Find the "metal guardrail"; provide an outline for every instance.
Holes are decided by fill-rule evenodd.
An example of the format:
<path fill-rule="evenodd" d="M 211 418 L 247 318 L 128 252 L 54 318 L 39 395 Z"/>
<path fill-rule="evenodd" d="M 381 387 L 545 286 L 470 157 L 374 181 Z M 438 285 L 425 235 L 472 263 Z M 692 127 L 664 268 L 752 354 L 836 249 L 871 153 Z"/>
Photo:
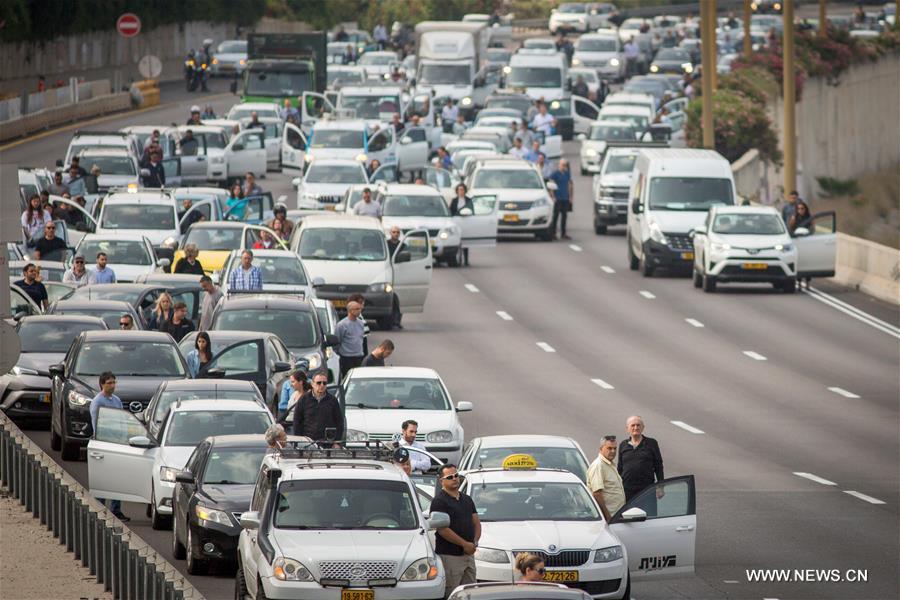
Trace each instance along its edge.
<path fill-rule="evenodd" d="M 0 412 L 0 480 L 30 513 L 52 532 L 66 548 L 118 600 L 203 600 L 203 596 L 185 580 L 182 575 L 150 546 L 116 519 L 107 509 L 91 497 L 89 493 L 29 439 L 4 415 Z"/>

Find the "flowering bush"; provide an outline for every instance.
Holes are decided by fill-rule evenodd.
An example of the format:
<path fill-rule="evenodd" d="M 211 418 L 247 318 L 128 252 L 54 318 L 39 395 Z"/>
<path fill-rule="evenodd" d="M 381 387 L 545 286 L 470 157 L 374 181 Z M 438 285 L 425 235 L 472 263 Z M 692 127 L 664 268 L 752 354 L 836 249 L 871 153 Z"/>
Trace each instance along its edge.
<path fill-rule="evenodd" d="M 717 86 L 721 89 L 731 90 L 741 94 L 761 105 L 767 104 L 772 97 L 779 92 L 779 84 L 768 70 L 760 66 L 753 66 L 732 71 L 719 77 Z"/>
<path fill-rule="evenodd" d="M 732 163 L 752 148 L 756 148 L 764 160 L 780 163 L 781 157 L 777 138 L 765 110 L 765 104 L 758 102 L 735 90 L 719 88 L 713 96 L 715 139 L 715 149 Z M 688 145 L 692 147 L 702 147 L 702 132 L 701 121 L 702 103 L 699 99 L 691 102 L 687 109 L 686 134 Z"/>

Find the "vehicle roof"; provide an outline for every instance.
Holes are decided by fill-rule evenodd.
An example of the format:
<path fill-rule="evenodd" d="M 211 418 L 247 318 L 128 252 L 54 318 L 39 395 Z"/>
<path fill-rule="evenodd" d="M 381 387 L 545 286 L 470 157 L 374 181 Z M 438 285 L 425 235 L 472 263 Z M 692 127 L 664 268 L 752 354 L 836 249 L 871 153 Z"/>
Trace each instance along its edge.
<path fill-rule="evenodd" d="M 635 124 L 629 121 L 624 121 L 613 119 L 604 118 L 591 122 L 591 126 L 597 125 L 612 126 L 624 127 L 631 128 L 635 128 Z"/>
<path fill-rule="evenodd" d="M 46 314 L 42 315 L 31 315 L 23 318 L 18 322 L 23 323 L 64 323 L 101 324 L 105 327 L 105 323 L 101 318 L 87 315 L 69 314 Z"/>
<path fill-rule="evenodd" d="M 385 92 L 393 92 L 398 95 L 402 92 L 400 85 L 392 82 L 381 86 L 366 85 L 352 86 L 346 86 L 342 88 L 340 94 L 343 95 L 385 95 Z"/>
<path fill-rule="evenodd" d="M 595 32 L 582 34 L 579 39 L 591 39 L 595 38 L 602 39 L 618 39 L 618 33 L 614 30 L 610 29 L 608 30 L 599 30 Z"/>
<path fill-rule="evenodd" d="M 186 402 L 178 403 L 173 403 L 170 408 L 171 413 L 182 412 L 198 412 L 202 411 L 215 412 L 256 412 L 268 414 L 268 409 L 254 402 L 249 402 L 245 400 L 213 399 L 197 399 Z"/>
<path fill-rule="evenodd" d="M 180 287 L 195 287 L 199 288 L 200 284 L 200 276 L 195 274 L 173 273 L 161 273 L 157 272 L 138 276 L 139 283 L 170 285 Z"/>
<path fill-rule="evenodd" d="M 360 229 L 372 229 L 381 232 L 380 222 L 375 217 L 348 215 L 335 215 L 311 214 L 302 221 L 300 226 L 301 230 L 317 228 L 337 228 Z"/>
<path fill-rule="evenodd" d="M 313 136 L 316 130 L 325 129 L 354 129 L 367 130 L 368 126 L 366 121 L 362 119 L 319 119 L 313 127 L 312 132 Z"/>
<path fill-rule="evenodd" d="M 555 52 L 557 53 L 538 54 L 540 53 L 514 54 L 510 60 L 510 66 L 552 66 L 567 67 L 564 53 Z"/>
<path fill-rule="evenodd" d="M 478 168 L 501 168 L 506 170 L 510 169 L 523 170 L 534 170 L 533 164 L 523 159 L 518 159 L 514 157 L 504 158 L 503 156 L 496 157 L 490 157 L 479 159 L 480 165 L 479 163 Z"/>
<path fill-rule="evenodd" d="M 106 284 L 90 284 L 77 289 L 77 297 L 89 297 L 93 291 L 104 292 L 112 290 L 126 292 L 140 293 L 150 289 L 165 287 L 161 284 L 139 283 L 110 283 Z"/>
<path fill-rule="evenodd" d="M 406 194 L 424 196 L 429 196 L 442 197 L 440 191 L 428 185 L 421 185 L 405 183 L 388 183 L 385 187 L 381 194 L 387 195 L 398 194 Z"/>
<path fill-rule="evenodd" d="M 651 103 L 655 103 L 655 98 L 650 94 L 634 92 L 628 92 L 620 91 L 608 95 L 604 101 L 604 106 L 610 105 L 610 101 L 619 99 L 623 100 L 642 101 L 648 101 Z"/>
<path fill-rule="evenodd" d="M 119 342 L 124 341 L 135 342 L 156 343 L 163 342 L 175 345 L 173 338 L 167 333 L 161 331 L 139 330 L 104 330 L 102 331 L 90 331 L 82 333 L 86 341 L 108 341 Z"/>
<path fill-rule="evenodd" d="M 269 447 L 264 434 L 239 434 L 235 435 L 228 435 L 212 436 L 208 438 L 212 446 L 219 449 L 224 448 L 264 448 Z"/>
<path fill-rule="evenodd" d="M 276 248 L 270 249 L 252 249 L 254 259 L 255 257 L 283 257 L 292 258 L 300 261 L 299 256 L 294 252 L 288 249 Z M 232 253 L 237 254 L 243 251 L 233 250 Z"/>
<path fill-rule="evenodd" d="M 562 483 L 582 483 L 578 476 L 569 471 L 561 469 L 548 469 L 540 468 L 532 470 L 520 469 L 486 468 L 482 469 L 466 470 L 466 479 L 470 485 L 475 485 L 476 481 L 480 483 L 527 482 L 535 483 L 539 482 Z"/>
<path fill-rule="evenodd" d="M 607 105 L 605 104 L 600 113 L 601 115 L 608 114 L 623 114 L 630 115 L 647 116 L 649 107 L 641 105 L 615 104 Z"/>
<path fill-rule="evenodd" d="M 86 234 L 82 239 L 78 246 L 85 242 L 92 241 L 117 241 L 142 242 L 146 239 L 142 234 L 138 233 L 134 234 L 130 233 L 121 233 L 116 232 L 114 235 L 108 234 Z"/>
<path fill-rule="evenodd" d="M 425 378 L 438 379 L 439 375 L 434 369 L 421 367 L 405 367 L 388 366 L 384 367 L 368 367 L 361 369 L 355 369 L 350 373 L 350 377 L 357 379 L 379 378 L 414 379 L 421 379 Z"/>
<path fill-rule="evenodd" d="M 717 214 L 768 214 L 778 216 L 781 214 L 772 206 L 733 206 L 723 205 L 721 206 L 713 206 L 712 209 L 714 209 Z"/>
<path fill-rule="evenodd" d="M 79 154 L 81 157 L 90 156 L 122 156 L 131 157 L 132 155 L 126 146 L 100 146 L 98 147 L 88 147 L 80 151 Z"/>
<path fill-rule="evenodd" d="M 56 270 L 67 270 L 66 264 L 60 261 L 40 260 L 31 260 L 21 259 L 19 260 L 14 260 L 9 262 L 8 265 L 10 269 L 10 277 L 19 276 L 11 271 L 15 268 L 22 268 L 28 264 L 32 264 L 43 269 Z M 53 282 L 57 284 L 62 282 Z"/>
<path fill-rule="evenodd" d="M 577 448 L 575 441 L 571 438 L 563 436 L 540 434 L 511 434 L 509 435 L 498 435 L 484 436 L 474 439 L 473 444 L 476 440 L 480 443 L 480 447 L 485 449 L 510 446 L 515 447 L 524 446 L 535 447 L 566 447 Z"/>
<path fill-rule="evenodd" d="M 652 161 L 661 161 L 665 159 L 674 160 L 695 161 L 699 160 L 720 162 L 725 161 L 725 165 L 728 166 L 727 160 L 720 154 L 714 150 L 702 149 L 679 149 L 667 148 L 661 149 L 651 148 L 642 150 L 643 157 L 644 156 Z"/>
<path fill-rule="evenodd" d="M 310 312 L 314 311 L 314 307 L 307 301 L 298 297 L 292 297 L 283 295 L 261 294 L 254 294 L 248 295 L 242 294 L 225 297 L 221 306 L 220 311 L 263 309 L 302 311 Z"/>
<path fill-rule="evenodd" d="M 592 597 L 584 590 L 569 588 L 562 584 L 556 584 L 548 582 L 528 582 L 518 581 L 514 583 L 502 582 L 482 582 L 461 586 L 449 596 L 455 600 L 511 600 L 525 598 L 536 600 L 572 600 Z M 527 585 L 530 589 L 523 589 Z"/>
<path fill-rule="evenodd" d="M 269 454 L 264 458 L 264 462 L 276 468 L 282 469 L 281 481 L 285 481 L 301 479 L 355 479 L 408 482 L 413 485 L 399 467 L 389 462 L 370 459 L 320 458 L 289 458 Z M 328 465 L 328 468 L 302 468 L 307 465 Z"/>
<path fill-rule="evenodd" d="M 229 112 L 234 109 L 239 108 L 248 108 L 254 110 L 260 109 L 265 110 L 279 110 L 277 104 L 273 102 L 240 102 L 232 106 L 229 110 Z"/>
<path fill-rule="evenodd" d="M 181 187 L 173 188 L 169 191 L 174 195 L 201 194 L 227 195 L 229 191 L 222 188 L 207 186 L 190 186 L 188 187 Z"/>
<path fill-rule="evenodd" d="M 208 333 L 212 342 L 222 341 L 223 343 L 230 344 L 248 340 L 265 339 L 276 334 L 266 332 L 231 330 L 207 330 L 206 333 Z M 185 337 L 194 336 L 199 332 L 193 331 L 188 333 Z M 215 380 L 219 382 L 224 380 Z"/>
<path fill-rule="evenodd" d="M 213 229 L 217 230 L 222 229 L 242 229 L 248 225 L 247 223 L 231 221 L 199 221 L 192 224 L 190 228 L 193 229 Z"/>
<path fill-rule="evenodd" d="M 315 160 L 309 165 L 310 167 L 317 166 L 354 166 L 365 169 L 360 161 L 353 159 L 324 158 Z"/>
<path fill-rule="evenodd" d="M 111 137 L 121 139 L 128 139 L 132 134 L 125 132 L 105 132 L 83 131 L 76 131 L 73 135 L 73 140 L 76 138 L 107 138 Z"/>
<path fill-rule="evenodd" d="M 190 130 L 194 133 L 221 133 L 225 125 L 212 125 L 204 124 L 202 125 L 180 125 L 174 128 L 181 132 Z"/>
<path fill-rule="evenodd" d="M 620 155 L 637 155 L 641 152 L 641 148 L 637 147 L 618 147 L 612 146 L 607 148 L 606 154 L 607 156 Z"/>
<path fill-rule="evenodd" d="M 247 389 L 256 389 L 255 385 L 252 381 L 227 379 L 193 379 L 167 380 L 161 384 L 167 391 L 187 391 L 199 389 L 206 390 L 210 389 L 226 391 L 243 391 Z M 89 318 L 96 319 L 96 317 L 86 317 Z"/>
<path fill-rule="evenodd" d="M 142 190 L 134 192 L 113 192 L 108 194 L 104 199 L 104 205 L 113 204 L 162 204 L 175 206 L 174 198 L 167 192 L 163 191 L 147 191 Z"/>

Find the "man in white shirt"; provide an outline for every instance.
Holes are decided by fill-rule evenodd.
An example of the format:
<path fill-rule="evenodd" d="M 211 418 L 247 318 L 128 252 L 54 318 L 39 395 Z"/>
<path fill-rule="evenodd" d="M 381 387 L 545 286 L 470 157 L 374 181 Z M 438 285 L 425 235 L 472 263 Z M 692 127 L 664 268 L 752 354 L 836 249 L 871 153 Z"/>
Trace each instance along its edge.
<path fill-rule="evenodd" d="M 402 423 L 402 433 L 397 441 L 399 447 L 411 447 L 425 450 L 424 445 L 416 441 L 418 423 L 413 420 L 407 420 Z M 427 472 L 431 467 L 431 461 L 426 455 L 419 452 L 410 451 L 410 461 L 413 472 Z"/>
<path fill-rule="evenodd" d="M 639 54 L 639 47 L 633 35 L 623 47 L 624 55 L 626 62 L 626 77 L 630 77 L 636 73 L 636 65 Z"/>
<path fill-rule="evenodd" d="M 371 190 L 368 188 L 364 188 L 362 195 L 362 200 L 357 203 L 352 209 L 352 213 L 358 216 L 370 216 L 378 218 L 382 218 L 382 208 L 379 201 L 372 199 Z"/>
<path fill-rule="evenodd" d="M 545 136 L 549 136 L 552 135 L 552 130 L 555 125 L 555 118 L 548 111 L 546 103 L 542 102 L 539 107 L 539 112 L 534 117 L 531 125 L 533 130 L 544 132 Z"/>
<path fill-rule="evenodd" d="M 452 99 L 448 97 L 447 102 L 441 111 L 441 117 L 443 123 L 453 123 L 456 121 L 458 114 L 458 107 L 454 104 Z"/>
<path fill-rule="evenodd" d="M 528 151 L 523 147 L 521 138 L 514 138 L 514 146 L 508 151 L 509 155 L 520 159 L 524 158 Z"/>
<path fill-rule="evenodd" d="M 615 463 L 617 448 L 615 436 L 604 436 L 600 447 L 598 456 L 588 469 L 587 483 L 603 514 L 605 519 L 608 523 L 616 513 L 626 502 L 622 480 Z"/>

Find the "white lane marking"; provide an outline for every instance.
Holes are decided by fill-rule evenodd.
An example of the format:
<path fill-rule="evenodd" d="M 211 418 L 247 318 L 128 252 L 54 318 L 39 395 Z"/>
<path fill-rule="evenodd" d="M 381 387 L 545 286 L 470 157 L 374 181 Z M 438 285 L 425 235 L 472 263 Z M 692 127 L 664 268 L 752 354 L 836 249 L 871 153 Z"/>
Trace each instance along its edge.
<path fill-rule="evenodd" d="M 642 290 L 639 292 L 641 296 L 648 299 L 652 299 L 656 298 L 654 294 L 646 290 Z"/>
<path fill-rule="evenodd" d="M 893 337 L 900 339 L 900 328 L 877 318 L 853 306 L 815 288 L 802 291 L 812 298 L 825 304 Z"/>
<path fill-rule="evenodd" d="M 612 268 L 606 265 L 604 265 L 600 266 L 601 270 L 608 274 L 614 274 L 616 271 Z"/>
<path fill-rule="evenodd" d="M 477 293 L 480 291 L 478 287 L 477 288 L 474 284 L 468 283 L 463 286 L 469 291 L 473 293 Z"/>
<path fill-rule="evenodd" d="M 687 431 L 694 434 L 704 434 L 705 432 L 682 421 L 669 421 L 674 425 Z"/>
<path fill-rule="evenodd" d="M 536 345 L 540 348 L 546 352 L 551 353 L 552 353 L 556 352 L 554 348 L 547 343 L 545 342 L 537 342 Z"/>
<path fill-rule="evenodd" d="M 723 583 L 728 584 L 737 584 L 740 582 L 737 580 L 723 580 Z"/>
<path fill-rule="evenodd" d="M 885 502 L 876 498 L 867 495 L 856 491 L 849 490 L 845 490 L 844 493 L 845 493 L 872 504 L 880 505 L 885 504 Z"/>
<path fill-rule="evenodd" d="M 844 397 L 852 399 L 856 399 L 860 398 L 860 396 L 844 389 L 839 387 L 829 387 L 828 390 Z"/>
<path fill-rule="evenodd" d="M 755 360 L 760 361 L 766 361 L 767 359 L 766 357 L 760 354 L 753 351 L 743 351 L 743 354 Z"/>
<path fill-rule="evenodd" d="M 582 252 L 582 248 L 579 246 L 575 244 L 570 244 L 569 247 L 572 251 L 577 252 Z"/>
<path fill-rule="evenodd" d="M 823 485 L 836 486 L 836 483 L 826 479 L 820 477 L 810 473 L 802 472 L 793 472 L 793 474 L 799 477 L 804 478 L 809 480 Z"/>
<path fill-rule="evenodd" d="M 695 319 L 691 318 L 689 318 L 685 319 L 685 321 L 693 326 L 697 328 L 701 328 L 705 327 L 703 323 Z"/>
<path fill-rule="evenodd" d="M 504 311 L 496 311 L 496 313 L 502 320 L 509 321 L 513 321 L 513 317 L 506 312 Z"/>
<path fill-rule="evenodd" d="M 612 385 L 602 379 L 595 378 L 590 380 L 595 384 L 604 389 L 610 390 L 615 389 Z"/>

